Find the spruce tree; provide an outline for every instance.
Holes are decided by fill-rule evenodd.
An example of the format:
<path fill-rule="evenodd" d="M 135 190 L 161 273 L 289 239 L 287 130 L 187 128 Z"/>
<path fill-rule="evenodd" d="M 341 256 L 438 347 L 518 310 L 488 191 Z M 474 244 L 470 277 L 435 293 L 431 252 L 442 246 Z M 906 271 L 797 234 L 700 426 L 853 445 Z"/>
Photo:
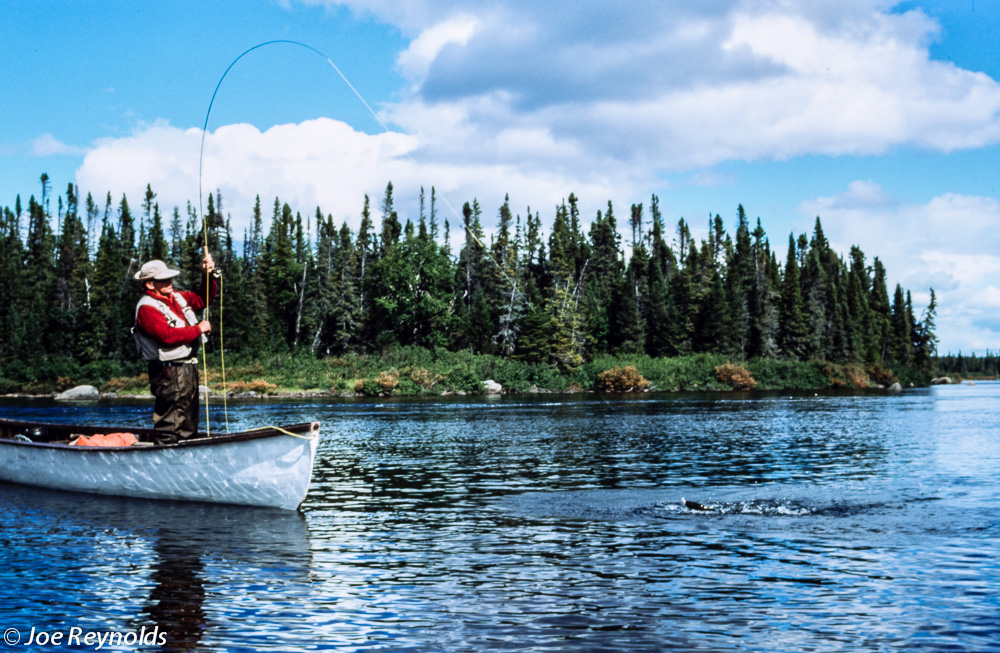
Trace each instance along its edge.
<path fill-rule="evenodd" d="M 120 256 L 121 247 L 117 232 L 105 213 L 101 226 L 101 233 L 98 242 L 93 279 L 91 286 L 91 308 L 87 313 L 88 330 L 92 335 L 92 349 L 86 350 L 86 358 L 90 360 L 102 359 L 112 357 L 116 350 L 116 341 L 113 334 L 121 296 L 122 262 Z M 138 289 L 130 299 L 139 294 Z"/>
<path fill-rule="evenodd" d="M 678 329 L 676 319 L 677 311 L 670 295 L 660 267 L 655 258 L 650 258 L 648 265 L 650 282 L 649 287 L 649 300 L 646 305 L 646 312 L 645 316 L 646 330 L 645 349 L 647 354 L 653 357 L 675 356 L 678 352 L 676 343 L 678 339 Z"/>
<path fill-rule="evenodd" d="M 519 216 L 516 227 L 510 210 L 509 196 L 505 196 L 505 200 L 499 211 L 499 220 L 496 239 L 493 245 L 491 255 L 493 264 L 490 284 L 497 303 L 497 345 L 502 355 L 509 356 L 513 353 L 520 328 L 520 321 L 527 307 L 527 299 L 524 292 L 524 282 L 525 268 L 521 266 L 520 245 L 521 236 L 519 222 Z M 511 227 L 515 226 L 515 232 L 512 237 Z"/>
<path fill-rule="evenodd" d="M 719 270 L 715 270 L 710 276 L 711 280 L 708 287 L 702 295 L 698 305 L 698 312 L 694 318 L 697 337 L 692 338 L 691 343 L 692 350 L 696 352 L 719 353 L 729 353 L 733 348 L 727 338 L 731 330 L 728 322 L 729 314 L 726 304 L 726 296 L 725 285 Z"/>
<path fill-rule="evenodd" d="M 20 239 L 16 216 L 7 206 L 0 209 L 0 273 L 6 281 L 0 285 L 0 304 L 9 308 L 0 313 L 0 364 L 4 364 L 8 370 L 12 362 L 16 357 L 17 350 L 14 346 L 15 330 L 18 322 L 17 309 L 20 304 L 17 297 L 21 290 L 19 278 L 23 265 L 22 243 Z"/>
<path fill-rule="evenodd" d="M 342 353 L 359 350 L 361 346 L 360 335 L 361 319 L 360 288 L 360 274 L 358 250 L 352 240 L 352 232 L 345 221 L 339 230 L 339 265 L 337 271 L 336 291 L 334 295 L 334 305 L 331 317 L 330 348 L 333 353 Z"/>
<path fill-rule="evenodd" d="M 609 201 L 607 212 L 603 215 L 599 210 L 589 229 L 590 250 L 591 254 L 587 272 L 586 290 L 586 323 L 596 351 L 602 353 L 610 352 L 614 345 L 612 340 L 616 337 L 613 333 L 611 308 L 615 295 L 619 290 L 623 272 L 620 256 L 620 239 L 611 203 Z"/>
<path fill-rule="evenodd" d="M 935 321 L 937 304 L 935 291 L 931 287 L 929 302 L 916 329 L 916 348 L 914 354 L 914 365 L 928 374 L 932 371 L 933 362 L 937 352 L 937 337 L 935 333 Z M 995 370 L 988 370 L 988 374 L 996 376 Z"/>
<path fill-rule="evenodd" d="M 272 332 L 271 345 L 281 350 L 287 350 L 294 343 L 297 311 L 299 301 L 298 288 L 303 268 L 295 261 L 294 228 L 294 219 L 291 208 L 287 203 L 280 206 L 276 198 L 275 211 L 270 230 L 265 242 L 261 269 L 268 307 L 268 313 L 275 328 Z"/>
<path fill-rule="evenodd" d="M 520 360 L 535 363 L 547 363 L 550 357 L 551 349 L 551 334 L 549 317 L 545 309 L 537 304 L 530 307 L 524 317 L 514 351 L 511 357 L 516 360 Z"/>
<path fill-rule="evenodd" d="M 170 252 L 163 227 L 163 222 L 158 203 L 155 203 L 153 209 L 152 225 L 150 229 L 148 241 L 149 243 L 149 259 L 154 259 L 166 261 L 169 257 Z"/>
<path fill-rule="evenodd" d="M 466 341 L 469 348 L 473 353 L 484 354 L 492 353 L 494 346 L 492 335 L 494 327 L 489 306 L 484 289 L 480 285 L 474 291 L 466 323 Z"/>
<path fill-rule="evenodd" d="M 402 226 L 399 220 L 398 215 L 394 208 L 393 186 L 391 180 L 387 185 L 382 205 L 381 226 L 381 237 L 380 241 L 381 249 L 381 255 L 385 256 L 387 251 L 398 243 L 402 230 Z"/>
<path fill-rule="evenodd" d="M 787 358 L 800 359 L 806 352 L 807 327 L 803 310 L 803 303 L 799 270 L 794 237 L 790 234 L 781 292 L 781 301 L 779 343 L 781 350 Z"/>
<path fill-rule="evenodd" d="M 267 300 L 267 290 L 263 273 L 264 263 L 265 240 L 262 209 L 259 195 L 257 195 L 251 215 L 249 231 L 245 233 L 241 268 L 245 297 L 246 328 L 244 346 L 248 351 L 263 350 L 270 346 L 270 329 L 272 325 Z"/>
<path fill-rule="evenodd" d="M 371 218 L 370 201 L 368 195 L 365 195 L 362 210 L 358 236 L 355 242 L 358 271 L 357 289 L 358 305 L 357 316 L 361 325 L 358 336 L 358 341 L 366 348 L 372 343 L 373 335 L 378 329 L 371 321 L 372 309 L 372 288 L 374 284 L 371 271 L 377 260 L 377 239 L 374 233 L 374 224 Z"/>
<path fill-rule="evenodd" d="M 872 364 L 880 364 L 889 356 L 891 341 L 891 311 L 886 284 L 886 271 L 880 260 L 876 257 L 873 262 L 874 275 L 872 280 L 871 293 L 869 298 L 868 333 L 869 348 L 866 354 L 866 362 Z"/>
<path fill-rule="evenodd" d="M 733 351 L 738 357 L 745 357 L 750 350 L 750 329 L 751 311 L 749 294 L 754 281 L 756 265 L 754 257 L 748 220 L 743 205 L 738 205 L 737 210 L 737 226 L 735 244 L 732 257 L 727 266 L 727 302 L 729 306 L 731 325 L 731 332 L 728 340 L 732 343 Z"/>
<path fill-rule="evenodd" d="M 78 213 L 77 191 L 74 185 L 69 184 L 66 192 L 67 206 L 59 236 L 59 257 L 56 283 L 57 317 L 53 335 L 55 349 L 61 357 L 81 359 L 83 352 L 79 344 L 83 331 L 82 319 L 87 309 L 90 265 L 86 231 Z"/>
<path fill-rule="evenodd" d="M 339 277 L 337 270 L 339 255 L 339 234 L 333 222 L 332 215 L 324 218 L 321 209 L 317 207 L 315 216 L 316 228 L 316 237 L 315 270 L 306 294 L 306 315 L 303 322 L 304 336 L 311 352 L 316 355 L 322 352 L 329 356 L 330 349 L 328 332 L 332 329 L 330 323 L 336 302 L 335 298 Z"/>
<path fill-rule="evenodd" d="M 889 346 L 890 358 L 896 363 L 905 367 L 912 364 L 913 355 L 912 308 L 908 309 L 905 297 L 901 286 L 897 283 L 894 291 L 891 318 L 891 329 Z"/>
<path fill-rule="evenodd" d="M 646 246 L 646 238 L 641 235 L 643 216 L 643 204 L 633 204 L 631 208 L 631 221 L 634 231 L 632 249 L 632 254 L 629 260 L 628 275 L 632 293 L 637 312 L 636 321 L 640 332 L 645 334 L 647 329 L 644 316 L 646 315 L 650 292 L 649 265 L 649 253 Z M 645 335 L 639 339 L 639 344 L 645 343 Z"/>
<path fill-rule="evenodd" d="M 871 335 L 869 329 L 871 321 L 870 310 L 870 298 L 872 282 L 871 275 L 871 269 L 866 265 L 864 253 L 856 246 L 852 246 L 849 256 L 847 275 L 848 326 L 851 344 L 850 359 L 855 362 L 862 362 L 870 360 L 868 355 L 871 348 Z"/>

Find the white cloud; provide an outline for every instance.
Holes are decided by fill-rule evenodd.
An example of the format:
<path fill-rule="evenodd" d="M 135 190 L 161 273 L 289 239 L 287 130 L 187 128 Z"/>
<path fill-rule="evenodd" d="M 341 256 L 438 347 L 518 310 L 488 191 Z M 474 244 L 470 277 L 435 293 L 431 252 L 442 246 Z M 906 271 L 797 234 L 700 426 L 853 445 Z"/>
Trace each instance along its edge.
<path fill-rule="evenodd" d="M 989 286 L 985 288 L 974 297 L 975 304 L 979 307 L 994 312 L 1000 308 L 1000 289 L 995 286 Z"/>
<path fill-rule="evenodd" d="M 799 213 L 808 216 L 820 215 L 825 233 L 835 250 L 846 253 L 852 245 L 859 245 L 871 257 L 874 252 L 885 264 L 889 278 L 889 293 L 897 282 L 910 291 L 919 311 L 929 300 L 929 289 L 933 287 L 939 301 L 938 333 L 943 351 L 995 349 L 1000 335 L 1000 322 L 990 317 L 1000 305 L 1000 291 L 993 285 L 1000 274 L 1000 236 L 995 228 L 1000 222 L 1000 202 L 993 198 L 946 193 L 933 198 L 925 204 L 909 205 L 897 201 L 875 183 L 856 181 L 844 192 L 832 197 L 823 197 L 801 203 Z"/>
<path fill-rule="evenodd" d="M 937 35 L 938 26 L 919 10 L 892 14 L 888 0 L 817 3 L 811 0 L 714 0 L 695 4 L 643 0 L 622 4 L 582 0 L 567 11 L 565 4 L 523 0 L 391 2 L 387 0 L 301 0 L 288 4 L 323 4 L 348 8 L 398 27 L 412 39 L 396 63 L 412 85 L 394 104 L 382 105 L 381 117 L 402 132 L 379 140 L 357 134 L 333 148 L 343 160 L 338 178 L 359 181 L 363 173 L 383 180 L 407 174 L 425 184 L 447 185 L 463 195 L 509 192 L 550 199 L 574 191 L 617 189 L 602 199 L 630 202 L 647 193 L 657 176 L 666 171 L 698 172 L 721 161 L 783 159 L 810 154 L 870 154 L 910 146 L 947 151 L 1000 141 L 1000 85 L 987 76 L 930 59 L 926 43 Z M 304 162 L 273 137 L 251 141 L 275 146 L 238 162 L 244 178 L 282 179 L 281 170 L 303 170 L 281 194 L 296 193 L 306 202 L 331 203 L 329 176 L 310 189 Z M 364 148 L 400 142 L 424 170 L 379 152 L 375 158 Z M 492 184 L 474 190 L 464 184 L 488 169 Z M 83 174 L 115 146 L 105 142 Z M 307 155 L 324 162 L 324 174 L 336 169 L 321 153 Z M 562 186 L 541 192 L 544 178 Z M 316 124 L 288 134 L 312 133 Z M 215 134 L 222 148 L 225 127 Z M 242 184 L 231 189 L 238 202 Z M 257 174 L 245 163 L 258 162 Z M 225 147 L 240 149 L 234 138 Z"/>
<path fill-rule="evenodd" d="M 417 219 L 419 188 L 424 186 L 428 195 L 433 184 L 440 201 L 439 218 L 457 226 L 462 204 L 478 197 L 487 227 L 508 192 L 515 212 L 522 213 L 528 205 L 546 215 L 571 191 L 591 202 L 595 211 L 611 197 L 627 196 L 636 189 L 621 178 L 596 178 L 589 182 L 534 167 L 523 169 L 494 161 L 419 161 L 418 139 L 401 133 L 364 134 L 339 121 L 323 118 L 298 124 L 278 125 L 264 132 L 245 124 L 223 126 L 206 137 L 202 184 L 204 199 L 218 188 L 222 192 L 224 212 L 230 214 L 237 237 L 248 224 L 255 197 L 259 194 L 266 212 L 277 197 L 305 215 L 313 215 L 317 206 L 340 222 L 345 220 L 357 229 L 364 194 L 369 194 L 375 214 L 388 181 L 394 182 L 397 207 L 403 219 Z M 81 191 L 102 199 L 109 190 L 116 202 L 124 193 L 136 206 L 149 183 L 163 214 L 169 214 L 176 205 L 183 210 L 189 200 L 197 209 L 200 129 L 183 130 L 160 122 L 143 128 L 127 138 L 103 140 L 87 153 L 75 179 Z"/>
<path fill-rule="evenodd" d="M 850 182 L 847 192 L 839 194 L 833 198 L 821 198 L 827 209 L 841 210 L 846 209 L 871 208 L 893 206 L 899 203 L 878 184 L 870 181 L 859 181 Z"/>
<path fill-rule="evenodd" d="M 31 154 L 36 157 L 45 157 L 63 155 L 79 155 L 85 152 L 85 148 L 74 147 L 65 144 L 57 139 L 50 133 L 45 133 L 32 141 L 31 148 Z"/>
<path fill-rule="evenodd" d="M 478 22 L 474 17 L 462 15 L 449 19 L 424 31 L 412 41 L 407 49 L 398 56 L 398 62 L 401 72 L 410 79 L 419 80 L 425 76 L 431 64 L 444 47 L 449 45 L 464 46 L 475 32 Z"/>
<path fill-rule="evenodd" d="M 622 165 L 641 165 L 653 170 L 690 170 L 728 160 L 785 159 L 805 154 L 878 154 L 903 145 L 947 152 L 1000 141 L 1000 85 L 986 75 L 930 59 L 926 44 L 938 34 L 939 26 L 920 11 L 891 13 L 892 3 L 879 0 L 825 3 L 802 0 L 720 0 L 693 5 L 639 1 L 622 5 L 582 0 L 568 13 L 563 5 L 515 0 L 486 2 L 407 3 L 405 10 L 383 0 L 328 0 L 327 4 L 345 5 L 416 34 L 409 48 L 398 57 L 399 68 L 415 83 L 412 93 L 390 109 L 390 119 L 420 137 L 426 155 L 443 143 L 455 144 L 469 156 L 497 156 L 493 139 L 481 137 L 504 130 L 545 134 L 556 146 L 584 150 L 575 167 L 605 166 L 608 159 Z M 439 122 L 440 114 L 463 116 L 461 120 Z M 449 125 L 459 129 L 451 139 L 444 132 Z"/>

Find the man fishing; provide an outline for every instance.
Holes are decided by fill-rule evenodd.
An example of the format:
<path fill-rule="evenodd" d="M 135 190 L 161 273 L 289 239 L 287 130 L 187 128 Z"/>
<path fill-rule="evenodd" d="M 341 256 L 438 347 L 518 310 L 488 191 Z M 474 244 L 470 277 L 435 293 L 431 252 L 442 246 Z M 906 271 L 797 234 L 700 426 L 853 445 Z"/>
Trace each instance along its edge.
<path fill-rule="evenodd" d="M 174 290 L 172 281 L 181 272 L 169 268 L 162 260 L 151 260 L 142 265 L 134 277 L 144 284 L 144 294 L 137 303 L 134 333 L 139 356 L 149 362 L 148 372 L 151 391 L 155 399 L 153 420 L 157 444 L 172 444 L 195 435 L 197 429 L 199 408 L 198 397 L 199 381 L 197 351 L 212 327 L 206 319 L 199 321 L 194 311 L 204 309 L 216 297 L 218 290 L 214 262 L 206 247 L 202 266 L 205 276 L 210 278 L 207 301 L 204 286 L 196 292 Z"/>

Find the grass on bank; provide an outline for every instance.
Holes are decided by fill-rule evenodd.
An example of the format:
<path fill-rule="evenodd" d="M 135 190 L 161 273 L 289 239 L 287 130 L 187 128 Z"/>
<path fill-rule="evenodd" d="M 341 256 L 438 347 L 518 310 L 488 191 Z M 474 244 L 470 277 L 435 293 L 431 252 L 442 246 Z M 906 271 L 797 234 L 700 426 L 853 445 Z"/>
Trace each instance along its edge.
<path fill-rule="evenodd" d="M 893 383 L 927 385 L 931 376 L 917 370 L 812 361 L 769 360 L 732 361 L 720 354 L 700 354 L 658 359 L 643 355 L 600 356 L 571 372 L 562 372 L 549 365 L 511 360 L 495 356 L 409 347 L 395 349 L 382 355 L 349 355 L 319 359 L 306 354 L 231 355 L 226 358 L 225 387 L 232 395 L 250 391 L 263 395 L 296 392 L 321 392 L 344 394 L 420 396 L 459 392 L 482 394 L 484 380 L 494 380 L 510 393 L 524 393 L 534 388 L 554 392 L 604 391 L 621 392 L 711 390 L 810 390 L 830 388 L 870 388 Z M 0 393 L 50 394 L 83 383 L 123 394 L 148 394 L 148 379 L 143 361 L 114 362 L 108 361 L 81 366 L 68 361 L 34 370 L 12 368 L 0 371 Z M 215 393 L 224 390 L 218 355 L 210 356 L 208 375 L 202 379 Z"/>

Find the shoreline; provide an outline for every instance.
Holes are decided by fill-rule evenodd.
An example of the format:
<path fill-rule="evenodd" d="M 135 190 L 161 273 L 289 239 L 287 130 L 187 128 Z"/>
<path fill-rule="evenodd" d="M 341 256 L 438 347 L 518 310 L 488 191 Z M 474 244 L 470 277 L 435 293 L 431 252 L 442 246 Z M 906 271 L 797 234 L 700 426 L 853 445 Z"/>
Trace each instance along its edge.
<path fill-rule="evenodd" d="M 570 370 L 483 355 L 410 350 L 391 356 L 361 356 L 321 360 L 305 357 L 280 356 L 250 361 L 238 361 L 230 366 L 229 379 L 213 367 L 203 377 L 201 392 L 220 399 L 225 394 L 227 401 L 290 399 L 429 397 L 552 394 L 578 395 L 587 393 L 628 394 L 699 391 L 728 392 L 816 392 L 839 389 L 864 391 L 928 386 L 938 380 L 927 371 L 908 368 L 889 369 L 881 365 L 843 364 L 764 359 L 734 362 L 721 355 L 698 354 L 669 358 L 654 358 L 639 355 L 600 358 Z M 140 401 L 151 399 L 147 375 L 135 366 L 119 369 L 82 371 L 54 379 L 6 380 L 0 384 L 0 397 L 87 401 L 116 399 Z"/>
<path fill-rule="evenodd" d="M 783 388 L 749 389 L 713 388 L 659 389 L 624 392 L 607 392 L 583 389 L 516 391 L 488 392 L 473 393 L 460 390 L 447 390 L 440 393 L 402 394 L 397 393 L 381 394 L 366 394 L 362 392 L 337 392 L 326 390 L 279 391 L 267 394 L 252 392 L 246 392 L 226 397 L 216 393 L 209 394 L 209 401 L 233 401 L 239 403 L 265 403 L 271 400 L 279 401 L 297 399 L 317 400 L 324 399 L 366 399 L 378 401 L 397 399 L 433 399 L 455 397 L 487 397 L 552 395 L 556 397 L 586 395 L 612 396 L 616 397 L 689 393 L 733 394 L 748 397 L 789 393 L 806 395 L 810 393 L 885 394 L 898 394 L 903 389 L 881 386 L 854 388 L 825 386 L 813 388 Z M 33 394 L 29 393 L 9 393 L 0 395 L 0 400 L 51 400 L 63 404 L 92 403 L 117 400 L 151 402 L 155 398 L 149 393 L 102 392 L 95 396 L 72 398 L 59 398 L 60 393 Z M 203 402 L 206 396 L 202 393 L 198 399 Z M 919 386 L 911 386 L 905 389 L 914 389 Z"/>
<path fill-rule="evenodd" d="M 441 392 L 403 393 L 394 392 L 370 393 L 351 391 L 315 390 L 282 390 L 266 393 L 251 391 L 235 393 L 229 392 L 227 400 L 286 399 L 359 398 L 379 399 L 400 398 L 427 398 L 461 396 L 504 396 L 548 394 L 556 395 L 603 394 L 627 394 L 638 395 L 652 393 L 665 393 L 710 391 L 715 392 L 745 392 L 726 388 L 649 389 L 629 392 L 603 392 L 598 390 L 578 388 L 572 389 L 557 389 L 536 388 L 525 391 L 504 390 L 500 391 L 469 392 L 462 390 L 445 390 Z M 35 393 L 10 393 L 0 394 L 0 399 L 51 399 L 69 403 L 78 402 L 120 399 L 137 400 L 154 399 L 151 393 L 133 393 L 112 391 L 76 398 L 60 398 L 61 392 Z M 209 396 L 213 399 L 222 399 L 224 395 L 213 390 Z M 204 400 L 204 393 L 200 393 L 200 398 Z"/>

